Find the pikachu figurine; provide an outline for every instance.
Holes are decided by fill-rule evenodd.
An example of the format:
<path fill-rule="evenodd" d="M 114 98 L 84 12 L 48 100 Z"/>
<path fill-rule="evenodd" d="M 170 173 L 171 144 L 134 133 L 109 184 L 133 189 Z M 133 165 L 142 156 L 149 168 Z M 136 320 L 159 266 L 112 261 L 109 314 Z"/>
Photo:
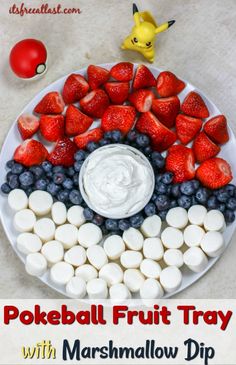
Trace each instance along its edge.
<path fill-rule="evenodd" d="M 141 53 L 151 64 L 154 60 L 155 54 L 154 40 L 156 35 L 164 31 L 174 24 L 175 20 L 169 21 L 159 26 L 157 24 L 151 13 L 149 11 L 139 12 L 136 4 L 133 4 L 133 13 L 135 26 L 132 29 L 131 33 L 124 41 L 121 47 L 123 49 L 127 49 L 136 51 Z"/>

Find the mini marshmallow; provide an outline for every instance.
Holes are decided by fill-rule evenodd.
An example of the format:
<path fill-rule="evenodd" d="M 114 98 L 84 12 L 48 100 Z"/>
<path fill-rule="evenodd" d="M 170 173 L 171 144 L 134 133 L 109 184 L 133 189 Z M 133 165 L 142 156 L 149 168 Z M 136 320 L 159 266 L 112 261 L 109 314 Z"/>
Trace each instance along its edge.
<path fill-rule="evenodd" d="M 68 263 L 61 261 L 63 262 L 59 262 L 52 266 L 50 270 L 50 277 L 53 283 L 57 284 L 58 285 L 63 285 L 67 284 L 74 275 L 74 271 L 73 266 Z"/>
<path fill-rule="evenodd" d="M 80 227 L 81 225 L 85 223 L 86 220 L 85 219 L 83 214 L 84 208 L 80 206 L 73 206 L 68 210 L 67 214 L 67 218 L 68 222 L 76 226 L 76 227 Z"/>
<path fill-rule="evenodd" d="M 99 272 L 99 278 L 100 278 L 104 279 L 107 283 L 108 287 L 109 287 L 115 284 L 121 283 L 123 279 L 123 271 L 119 265 L 115 263 L 109 263 L 105 265 L 104 265 Z"/>
<path fill-rule="evenodd" d="M 169 226 L 180 229 L 183 229 L 188 223 L 188 216 L 187 212 L 184 208 L 180 207 L 176 207 L 169 210 L 166 217 L 166 220 Z"/>
<path fill-rule="evenodd" d="M 108 259 L 103 247 L 102 247 L 98 245 L 92 245 L 94 246 L 90 246 L 87 250 L 87 256 L 88 260 L 96 269 L 100 270 L 104 265 L 108 263 Z"/>
<path fill-rule="evenodd" d="M 53 240 L 44 244 L 42 248 L 41 252 L 44 256 L 50 265 L 52 265 L 63 260 L 64 254 L 64 249 L 62 243 L 58 241 L 54 240 Z"/>
<path fill-rule="evenodd" d="M 225 248 L 223 235 L 220 232 L 210 231 L 206 233 L 202 239 L 201 243 L 201 247 L 204 252 L 210 257 L 216 257 L 220 255 L 221 255 Z"/>
<path fill-rule="evenodd" d="M 87 285 L 87 292 L 90 299 L 106 299 L 108 295 L 108 290 L 106 281 L 100 278 L 96 278 L 98 279 L 93 279 L 88 282 Z"/>
<path fill-rule="evenodd" d="M 30 253 L 26 258 L 25 268 L 27 273 L 33 276 L 41 276 L 46 272 L 47 268 L 47 262 L 44 256 L 40 253 Z"/>
<path fill-rule="evenodd" d="M 210 210 L 206 215 L 204 221 L 204 228 L 208 231 L 219 231 L 224 230 L 225 224 L 224 215 L 218 210 Z"/>
<path fill-rule="evenodd" d="M 40 218 L 34 225 L 34 233 L 38 235 L 43 242 L 45 242 L 53 240 L 55 232 L 55 223 L 49 218 Z"/>
<path fill-rule="evenodd" d="M 163 289 L 158 281 L 152 278 L 147 278 L 143 283 L 140 289 L 140 297 L 143 299 L 159 299 L 163 297 L 164 293 Z"/>
<path fill-rule="evenodd" d="M 205 231 L 200 227 L 196 225 L 190 225 L 184 229 L 184 240 L 187 246 L 191 247 L 200 246 L 201 241 L 205 233 Z"/>
<path fill-rule="evenodd" d="M 127 268 L 128 269 L 134 269 L 139 267 L 142 261 L 143 257 L 143 255 L 139 252 L 130 250 L 126 250 L 128 251 L 123 252 L 120 257 L 120 261 L 123 267 Z"/>
<path fill-rule="evenodd" d="M 13 222 L 14 224 L 15 229 L 20 232 L 29 232 L 33 230 L 36 221 L 36 217 L 34 213 L 29 209 L 24 209 L 20 211 L 19 211 L 15 214 Z"/>
<path fill-rule="evenodd" d="M 29 206 L 32 211 L 34 211 L 35 214 L 41 216 L 48 214 L 50 211 L 53 203 L 53 199 L 51 195 L 47 192 L 39 190 L 35 190 L 37 191 L 32 192 L 29 197 Z"/>
<path fill-rule="evenodd" d="M 128 288 L 131 292 L 135 292 L 139 291 L 145 280 L 145 279 L 142 273 L 137 269 L 127 269 L 124 273 L 124 283 Z"/>
<path fill-rule="evenodd" d="M 13 189 L 8 195 L 8 203 L 11 209 L 15 211 L 19 211 L 23 209 L 26 209 L 28 205 L 28 198 L 26 194 L 23 190 L 19 189 Z"/>
<path fill-rule="evenodd" d="M 183 234 L 179 229 L 172 227 L 168 227 L 162 232 L 161 237 L 161 238 L 163 245 L 167 248 L 180 248 L 183 244 L 184 243 Z"/>
<path fill-rule="evenodd" d="M 185 265 L 191 270 L 198 273 L 198 272 L 202 272 L 207 266 L 208 262 L 208 260 L 201 248 L 197 247 L 191 247 L 185 252 L 183 256 Z"/>
<path fill-rule="evenodd" d="M 141 226 L 141 230 L 144 236 L 147 237 L 157 237 L 159 234 L 161 230 L 162 222 L 159 216 L 158 215 L 154 215 L 146 218 Z"/>
<path fill-rule="evenodd" d="M 87 257 L 85 249 L 81 246 L 76 245 L 68 250 L 65 254 L 64 256 L 64 260 L 72 265 L 77 267 L 82 265 L 86 263 Z"/>
<path fill-rule="evenodd" d="M 202 226 L 204 222 L 205 217 L 207 213 L 207 209 L 204 206 L 200 205 L 195 205 L 190 208 L 189 207 L 188 214 L 188 218 L 191 224 Z"/>
<path fill-rule="evenodd" d="M 75 275 L 83 279 L 87 282 L 93 279 L 97 278 L 98 274 L 97 270 L 91 265 L 89 264 L 84 264 L 77 268 L 76 267 Z"/>
<path fill-rule="evenodd" d="M 17 247 L 20 252 L 26 255 L 27 255 L 31 253 L 35 253 L 40 251 L 42 246 L 42 242 L 38 236 L 32 233 L 25 232 L 27 233 L 21 233 L 17 238 Z"/>
<path fill-rule="evenodd" d="M 66 250 L 76 245 L 78 241 L 78 231 L 77 227 L 71 224 L 65 224 L 56 228 L 55 235 L 55 239 L 61 242 Z"/>
<path fill-rule="evenodd" d="M 65 223 L 67 218 L 67 211 L 66 207 L 64 203 L 58 201 L 53 204 L 51 210 L 52 218 L 56 225 L 61 225 Z"/>
<path fill-rule="evenodd" d="M 160 238 L 146 238 L 143 245 L 143 253 L 145 257 L 150 259 L 157 260 L 157 261 L 162 259 L 164 252 L 164 248 Z"/>
<path fill-rule="evenodd" d="M 170 293 L 175 291 L 180 287 L 182 280 L 182 274 L 180 270 L 177 267 L 173 266 L 169 266 L 162 270 L 161 274 L 160 275 L 160 282 L 162 286 L 167 293 Z"/>
<path fill-rule="evenodd" d="M 128 288 L 125 284 L 121 283 L 119 283 L 111 286 L 109 290 L 110 298 L 113 300 L 127 300 L 131 298 L 131 294 Z"/>
<path fill-rule="evenodd" d="M 143 245 L 144 239 L 140 231 L 132 227 L 131 226 L 128 230 L 124 231 L 123 235 L 123 239 L 129 249 L 137 251 L 142 249 Z"/>
<path fill-rule="evenodd" d="M 125 250 L 125 245 L 123 239 L 118 235 L 112 235 L 105 239 L 103 246 L 106 253 L 109 258 L 109 259 L 114 260 L 118 259 Z"/>
<path fill-rule="evenodd" d="M 144 276 L 145 275 L 147 278 L 151 278 L 158 279 L 162 270 L 160 265 L 155 261 L 151 259 L 145 259 L 141 262 L 140 266 L 140 270 Z"/>
<path fill-rule="evenodd" d="M 78 277 L 72 277 L 66 285 L 66 292 L 68 295 L 69 296 L 73 298 L 77 298 L 80 299 L 85 297 L 86 293 L 86 283 L 82 278 Z"/>
<path fill-rule="evenodd" d="M 79 227 L 78 234 L 78 240 L 81 246 L 88 248 L 91 246 L 96 245 L 102 240 L 102 232 L 100 228 L 96 225 L 92 223 L 85 223 Z"/>
<path fill-rule="evenodd" d="M 184 262 L 183 261 L 183 254 L 181 250 L 175 249 L 169 249 L 165 251 L 163 259 L 167 266 L 175 266 L 178 268 L 182 267 Z"/>

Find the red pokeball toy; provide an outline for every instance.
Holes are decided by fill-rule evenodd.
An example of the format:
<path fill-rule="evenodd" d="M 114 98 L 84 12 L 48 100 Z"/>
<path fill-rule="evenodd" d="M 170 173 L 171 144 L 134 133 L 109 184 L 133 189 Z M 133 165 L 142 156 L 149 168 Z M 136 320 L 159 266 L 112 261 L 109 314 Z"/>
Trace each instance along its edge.
<path fill-rule="evenodd" d="M 9 59 L 10 65 L 12 70 L 18 77 L 28 79 L 34 78 L 46 72 L 47 66 L 46 64 L 47 60 L 47 51 L 45 45 L 41 41 L 34 39 L 25 39 L 15 44 L 10 53 Z"/>

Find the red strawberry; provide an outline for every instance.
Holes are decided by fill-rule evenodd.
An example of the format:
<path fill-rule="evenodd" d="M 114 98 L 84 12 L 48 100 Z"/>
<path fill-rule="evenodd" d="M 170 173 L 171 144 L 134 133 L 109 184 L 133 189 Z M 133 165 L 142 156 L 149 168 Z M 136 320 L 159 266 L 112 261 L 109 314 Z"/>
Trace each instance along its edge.
<path fill-rule="evenodd" d="M 105 87 L 105 89 L 112 103 L 117 104 L 119 105 L 124 103 L 127 99 L 129 94 L 129 82 L 108 82 L 104 85 Z"/>
<path fill-rule="evenodd" d="M 136 124 L 136 128 L 139 132 L 147 134 L 150 138 L 152 142 L 153 148 L 158 151 L 161 152 L 167 149 L 176 141 L 176 137 L 175 133 L 166 127 L 150 112 L 146 112 L 141 115 Z"/>
<path fill-rule="evenodd" d="M 109 71 L 102 67 L 93 65 L 89 65 L 87 71 L 88 78 L 88 82 L 92 90 L 98 89 L 99 87 L 108 81 L 109 77 Z"/>
<path fill-rule="evenodd" d="M 27 114 L 24 114 L 20 116 L 17 122 L 18 128 L 20 133 L 23 140 L 25 140 L 32 137 L 37 131 L 39 128 L 39 120 L 36 116 Z"/>
<path fill-rule="evenodd" d="M 55 142 L 59 139 L 61 139 L 64 135 L 64 116 L 62 115 L 42 115 L 40 119 L 40 131 L 42 135 L 46 140 L 51 142 Z"/>
<path fill-rule="evenodd" d="M 101 128 L 95 128 L 77 136 L 74 139 L 74 141 L 79 149 L 84 149 L 89 142 L 98 142 L 103 136 L 103 132 Z"/>
<path fill-rule="evenodd" d="M 122 62 L 113 66 L 110 71 L 110 76 L 114 78 L 115 80 L 120 81 L 124 81 L 124 82 L 132 80 L 133 76 L 133 64 L 129 62 Z"/>
<path fill-rule="evenodd" d="M 19 163 L 23 164 L 25 166 L 29 167 L 29 166 L 41 164 L 41 163 L 47 159 L 48 153 L 47 149 L 43 146 L 43 144 L 38 141 L 31 139 L 26 139 L 21 145 L 16 148 L 14 155 L 14 160 Z"/>
<path fill-rule="evenodd" d="M 213 119 L 208 120 L 204 126 L 204 130 L 207 135 L 216 143 L 221 144 L 228 142 L 229 138 L 229 136 L 227 128 L 227 121 L 224 115 L 218 115 L 218 116 L 211 118 Z"/>
<path fill-rule="evenodd" d="M 217 189 L 222 187 L 228 184 L 233 178 L 231 168 L 230 166 L 224 159 L 215 157 L 216 158 L 209 159 L 201 164 L 198 168 L 196 172 L 196 176 L 205 187 L 212 189 Z"/>
<path fill-rule="evenodd" d="M 107 95 L 104 90 L 98 89 L 91 92 L 82 99 L 80 101 L 80 106 L 83 112 L 88 115 L 97 118 L 101 118 L 103 114 L 109 105 L 110 104 L 109 99 Z"/>
<path fill-rule="evenodd" d="M 152 91 L 145 89 L 140 89 L 136 91 L 129 95 L 129 100 L 134 106 L 137 110 L 139 112 L 146 112 L 150 110 L 152 106 L 152 103 L 154 99 L 154 95 Z"/>
<path fill-rule="evenodd" d="M 46 94 L 36 106 L 34 109 L 34 112 L 41 114 L 59 114 L 63 112 L 65 105 L 61 95 L 59 92 L 50 92 Z"/>
<path fill-rule="evenodd" d="M 78 101 L 82 98 L 87 94 L 89 89 L 89 85 L 88 83 L 83 76 L 76 74 L 71 74 L 66 80 L 63 88 L 62 95 L 65 103 L 67 104 L 71 104 Z"/>
<path fill-rule="evenodd" d="M 195 160 L 193 152 L 190 148 L 180 145 L 174 145 L 169 149 L 168 154 L 166 158 L 166 167 L 165 165 L 166 170 L 172 172 L 174 175 L 174 180 L 173 178 L 174 183 L 179 183 L 184 182 L 184 181 L 193 179 L 195 175 L 195 170 L 194 166 L 195 164 Z"/>
<path fill-rule="evenodd" d="M 114 105 L 108 107 L 103 116 L 101 122 L 101 126 L 104 131 L 119 130 L 123 133 L 126 134 L 132 127 L 134 123 L 136 114 L 135 110 L 136 109 L 131 106 L 122 106 Z"/>
<path fill-rule="evenodd" d="M 190 116 L 200 118 L 205 118 L 209 117 L 209 112 L 207 107 L 204 101 L 201 96 L 197 93 L 193 91 L 192 90 L 185 98 L 181 106 L 181 108 L 182 112 Z"/>
<path fill-rule="evenodd" d="M 174 126 L 177 114 L 179 113 L 180 107 L 180 102 L 178 97 L 176 96 L 172 96 L 174 97 L 155 99 L 153 102 L 152 106 L 152 110 L 153 112 L 156 116 L 166 127 L 170 128 Z"/>
<path fill-rule="evenodd" d="M 199 163 L 216 156 L 220 151 L 220 147 L 215 144 L 210 140 L 204 132 L 200 132 L 199 134 L 194 141 L 193 145 L 193 149 L 196 159 Z"/>
<path fill-rule="evenodd" d="M 178 138 L 182 144 L 187 144 L 194 139 L 194 138 L 201 129 L 203 124 L 201 119 L 191 117 L 181 114 L 179 114 L 176 119 L 176 131 Z"/>
<path fill-rule="evenodd" d="M 92 125 L 93 121 L 93 119 L 84 114 L 77 108 L 73 105 L 69 105 L 66 112 L 65 132 L 67 136 L 71 137 L 83 133 L 88 130 L 88 128 Z"/>
<path fill-rule="evenodd" d="M 136 89 L 152 87 L 155 87 L 156 85 L 156 80 L 155 78 L 149 69 L 144 65 L 139 65 L 137 68 L 133 83 L 133 88 Z"/>
<path fill-rule="evenodd" d="M 68 138 L 66 137 L 58 141 L 53 151 L 49 154 L 48 161 L 52 163 L 54 165 L 62 165 L 68 167 L 68 166 L 72 166 L 74 163 L 74 155 L 77 150 L 77 148 L 74 142 L 73 142 Z"/>
<path fill-rule="evenodd" d="M 180 93 L 185 87 L 185 83 L 181 80 L 176 77 L 176 75 L 171 72 L 167 71 L 162 71 L 159 75 L 157 79 L 157 86 L 156 84 L 158 94 L 162 97 L 167 97 L 174 96 Z"/>

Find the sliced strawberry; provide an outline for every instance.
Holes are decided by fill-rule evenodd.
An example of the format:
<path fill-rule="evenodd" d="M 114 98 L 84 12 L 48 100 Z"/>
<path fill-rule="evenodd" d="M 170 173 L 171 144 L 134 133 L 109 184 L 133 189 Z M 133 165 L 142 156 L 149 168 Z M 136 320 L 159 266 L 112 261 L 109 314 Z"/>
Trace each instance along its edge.
<path fill-rule="evenodd" d="M 202 162 L 208 159 L 216 156 L 220 151 L 220 147 L 215 144 L 208 137 L 204 132 L 200 132 L 199 134 L 194 141 L 193 145 L 193 149 L 197 162 Z"/>
<path fill-rule="evenodd" d="M 109 77 L 109 71 L 102 67 L 93 65 L 89 65 L 87 70 L 88 80 L 89 85 L 92 90 L 98 89 L 101 86 L 108 81 Z"/>
<path fill-rule="evenodd" d="M 202 163 L 198 168 L 196 172 L 196 176 L 203 185 L 208 188 L 213 189 L 218 189 L 228 184 L 233 178 L 231 168 L 230 166 L 224 159 L 215 157 L 216 158 L 209 159 Z"/>
<path fill-rule="evenodd" d="M 115 80 L 120 81 L 126 82 L 127 81 L 131 81 L 133 77 L 133 64 L 129 62 L 122 62 L 113 66 L 110 71 L 110 76 L 114 78 Z"/>
<path fill-rule="evenodd" d="M 153 112 L 156 116 L 166 127 L 170 128 L 174 126 L 177 114 L 179 113 L 180 107 L 180 102 L 178 97 L 176 96 L 172 96 L 174 97 L 155 99 L 153 102 L 152 106 L 152 110 Z"/>
<path fill-rule="evenodd" d="M 134 123 L 136 115 L 135 108 L 131 106 L 122 106 L 114 105 L 108 107 L 103 116 L 101 122 L 101 126 L 104 131 L 121 130 L 119 131 L 125 134 L 131 129 Z"/>
<path fill-rule="evenodd" d="M 141 115 L 136 124 L 136 128 L 139 132 L 147 134 L 150 138 L 151 139 L 153 148 L 158 151 L 161 152 L 167 149 L 176 141 L 176 137 L 175 133 L 162 124 L 151 112 L 146 112 Z"/>
<path fill-rule="evenodd" d="M 48 151 L 47 150 L 43 145 L 43 144 L 35 140 L 31 139 L 26 139 L 21 145 L 16 148 L 14 155 L 14 160 L 19 163 L 22 164 L 27 167 L 40 164 L 44 161 L 45 161 L 48 155 Z"/>
<path fill-rule="evenodd" d="M 88 128 L 92 125 L 93 121 L 93 119 L 83 113 L 77 108 L 73 105 L 69 105 L 66 112 L 65 131 L 66 135 L 70 137 L 83 133 L 88 130 Z"/>
<path fill-rule="evenodd" d="M 136 91 L 135 91 L 129 95 L 129 100 L 134 106 L 137 110 L 139 112 L 146 112 L 150 110 L 151 109 L 154 98 L 154 95 L 152 91 L 145 89 L 140 89 Z"/>
<path fill-rule="evenodd" d="M 115 104 L 121 105 L 122 104 L 128 99 L 129 91 L 129 82 L 107 82 L 104 86 L 107 93 L 112 103 Z"/>
<path fill-rule="evenodd" d="M 50 92 L 46 94 L 36 106 L 33 111 L 39 114 L 59 114 L 63 112 L 65 105 L 61 95 L 59 92 Z"/>
<path fill-rule="evenodd" d="M 176 131 L 178 138 L 182 144 L 187 144 L 194 139 L 197 134 L 201 129 L 203 123 L 201 119 L 197 118 L 190 117 L 182 114 L 179 114 L 176 119 Z"/>
<path fill-rule="evenodd" d="M 87 94 L 89 89 L 89 85 L 87 81 L 86 81 L 84 77 L 78 74 L 71 74 L 66 80 L 63 88 L 62 95 L 65 103 L 67 104 L 71 104 L 78 101 L 82 98 Z"/>
<path fill-rule="evenodd" d="M 74 142 L 73 142 L 68 138 L 66 137 L 58 141 L 53 151 L 49 154 L 48 159 L 49 163 L 50 162 L 54 165 L 62 165 L 67 167 L 73 165 L 75 160 L 74 159 L 74 155 L 77 150 L 77 148 Z"/>
<path fill-rule="evenodd" d="M 182 112 L 190 116 L 200 118 L 208 118 L 209 116 L 209 112 L 207 107 L 202 97 L 197 93 L 193 91 L 192 90 L 185 98 L 181 106 L 181 108 Z"/>
<path fill-rule="evenodd" d="M 157 79 L 157 83 L 156 85 L 158 94 L 162 97 L 168 97 L 178 95 L 185 87 L 185 83 L 181 80 L 176 77 L 176 75 L 169 71 L 164 71 L 159 74 L 159 75 Z"/>
<path fill-rule="evenodd" d="M 24 140 L 31 138 L 38 130 L 39 128 L 39 118 L 35 117 L 37 116 L 26 114 L 24 114 L 20 116 L 17 122 L 18 128 L 22 138 Z"/>
<path fill-rule="evenodd" d="M 59 139 L 61 139 L 64 135 L 64 116 L 62 115 L 42 115 L 40 119 L 40 131 L 42 135 L 46 140 L 51 142 L 55 142 Z"/>
<path fill-rule="evenodd" d="M 133 85 L 133 89 L 138 89 L 151 87 L 155 87 L 156 85 L 156 80 L 154 76 L 148 68 L 144 65 L 139 65 L 137 68 L 134 78 Z"/>
<path fill-rule="evenodd" d="M 174 145 L 168 150 L 168 154 L 166 158 L 166 167 L 165 165 L 166 170 L 172 172 L 174 175 L 174 180 L 173 178 L 174 183 L 180 183 L 189 180 L 193 179 L 195 175 L 195 160 L 194 155 L 192 149 L 189 148 L 181 145 Z"/>
<path fill-rule="evenodd" d="M 89 142 L 98 142 L 103 136 L 103 132 L 101 128 L 95 128 L 77 136 L 74 139 L 75 144 L 76 144 L 79 149 L 84 149 Z"/>
<path fill-rule="evenodd" d="M 89 116 L 97 118 L 101 118 L 105 111 L 109 105 L 110 104 L 109 99 L 107 95 L 104 90 L 100 89 L 98 89 L 91 92 L 82 99 L 80 101 L 80 106 L 81 108 L 84 113 L 89 115 Z"/>
<path fill-rule="evenodd" d="M 207 135 L 211 138 L 213 142 L 220 144 L 223 144 L 229 141 L 229 136 L 227 128 L 227 121 L 225 116 L 223 115 L 219 115 L 215 117 L 214 117 L 207 121 L 205 125 L 204 126 L 204 130 Z"/>

